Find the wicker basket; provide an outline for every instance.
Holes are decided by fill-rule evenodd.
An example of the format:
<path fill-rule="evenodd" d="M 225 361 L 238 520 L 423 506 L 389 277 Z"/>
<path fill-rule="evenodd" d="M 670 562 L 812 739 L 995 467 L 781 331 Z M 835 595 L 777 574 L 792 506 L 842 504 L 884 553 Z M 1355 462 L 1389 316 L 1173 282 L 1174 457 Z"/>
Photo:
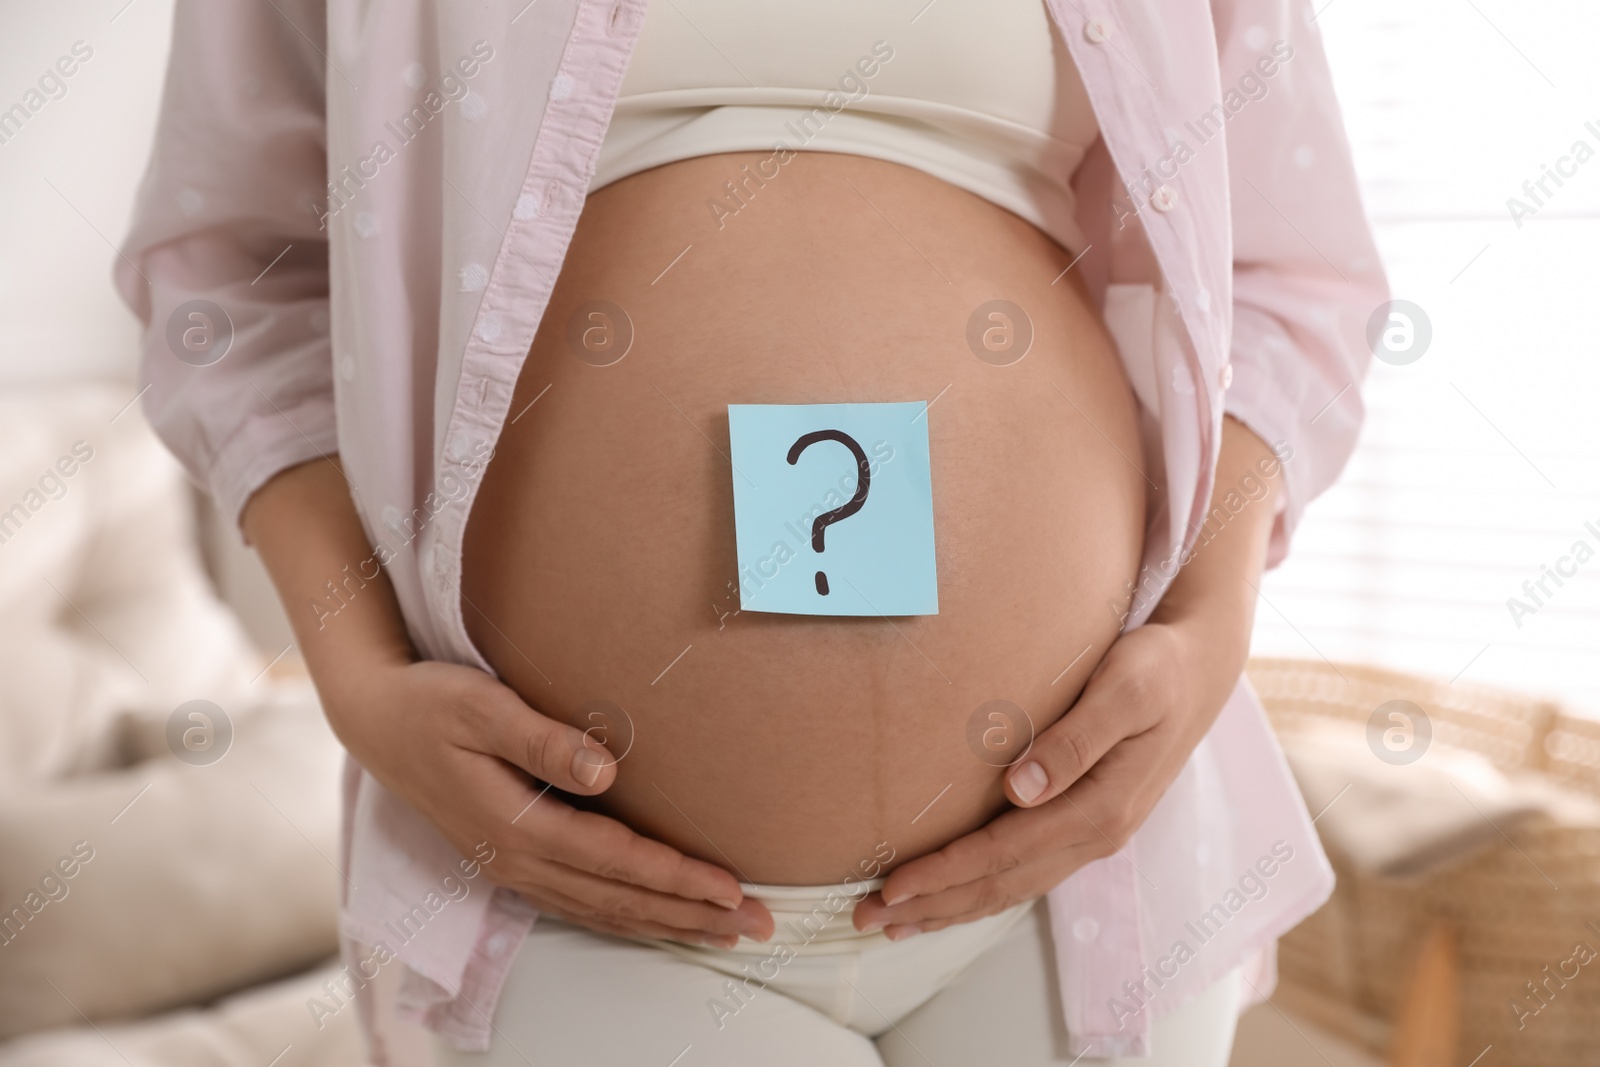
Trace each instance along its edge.
<path fill-rule="evenodd" d="M 1593 1067 L 1600 1062 L 1600 955 L 1579 966 L 1575 978 L 1550 978 L 1581 942 L 1600 954 L 1600 826 L 1560 824 L 1546 817 L 1516 829 L 1502 843 L 1440 872 L 1406 883 L 1364 874 L 1331 856 L 1340 881 L 1330 902 L 1280 941 L 1280 968 L 1286 1000 L 1316 1016 L 1319 1023 L 1383 1056 L 1423 939 L 1443 921 L 1454 930 L 1460 962 L 1460 1063 L 1464 1065 L 1492 1045 L 1482 1067 Z M 1600 722 L 1574 719 L 1549 702 L 1464 683 L 1452 685 L 1381 669 L 1315 661 L 1252 659 L 1247 672 L 1280 736 L 1334 725 L 1362 733 L 1374 708 L 1397 697 L 1420 704 L 1433 723 L 1433 745 L 1479 753 L 1509 775 L 1531 775 L 1592 798 L 1600 798 Z M 1543 1005 L 1529 989 L 1530 981 L 1546 990 Z"/>

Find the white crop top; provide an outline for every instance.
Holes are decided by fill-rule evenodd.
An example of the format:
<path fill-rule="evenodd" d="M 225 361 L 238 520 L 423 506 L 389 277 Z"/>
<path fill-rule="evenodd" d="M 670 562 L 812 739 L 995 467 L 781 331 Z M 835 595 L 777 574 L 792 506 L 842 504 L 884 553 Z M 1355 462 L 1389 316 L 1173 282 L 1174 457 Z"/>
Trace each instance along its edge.
<path fill-rule="evenodd" d="M 974 193 L 1028 220 L 1073 253 L 1084 247 L 1069 181 L 1099 131 L 1076 68 L 1041 0 L 942 0 L 918 11 L 918 0 L 889 4 L 869 0 L 652 0 L 647 10 L 589 191 L 652 167 L 701 155 L 782 148 L 858 154 L 911 166 Z M 767 163 L 761 173 L 770 179 L 777 167 Z"/>

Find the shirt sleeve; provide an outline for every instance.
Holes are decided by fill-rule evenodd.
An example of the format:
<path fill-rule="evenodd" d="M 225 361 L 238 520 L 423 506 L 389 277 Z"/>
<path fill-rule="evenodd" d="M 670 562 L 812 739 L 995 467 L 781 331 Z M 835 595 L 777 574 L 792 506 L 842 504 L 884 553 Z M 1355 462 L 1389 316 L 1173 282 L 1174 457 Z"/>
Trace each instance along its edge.
<path fill-rule="evenodd" d="M 1309 4 L 1266 0 L 1214 3 L 1227 134 L 1234 245 L 1234 289 L 1231 382 L 1224 409 L 1272 445 L 1284 444 L 1284 504 L 1270 537 L 1268 567 L 1281 562 L 1305 506 L 1335 481 L 1353 451 L 1365 415 L 1359 388 L 1372 358 L 1366 337 L 1366 322 L 1389 297 L 1387 283 L 1362 204 L 1328 64 Z"/>
<path fill-rule="evenodd" d="M 218 3 L 213 0 L 178 0 L 172 47 L 152 156 L 137 197 L 132 226 L 113 268 L 117 289 L 145 326 L 141 365 L 144 411 L 159 435 L 235 524 L 248 497 L 278 470 L 337 450 L 329 316 L 328 246 L 320 206 L 326 186 L 325 85 L 325 0 L 274 0 L 270 3 Z"/>

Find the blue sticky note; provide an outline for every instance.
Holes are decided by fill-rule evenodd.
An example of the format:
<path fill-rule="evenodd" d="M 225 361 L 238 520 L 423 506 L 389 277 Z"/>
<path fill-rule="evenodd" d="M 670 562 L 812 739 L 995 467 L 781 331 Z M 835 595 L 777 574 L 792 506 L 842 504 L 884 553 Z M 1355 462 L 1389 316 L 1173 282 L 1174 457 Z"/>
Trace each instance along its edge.
<path fill-rule="evenodd" d="M 927 404 L 921 402 L 791 405 L 728 405 L 741 610 L 824 616 L 934 615 L 938 613 Z"/>

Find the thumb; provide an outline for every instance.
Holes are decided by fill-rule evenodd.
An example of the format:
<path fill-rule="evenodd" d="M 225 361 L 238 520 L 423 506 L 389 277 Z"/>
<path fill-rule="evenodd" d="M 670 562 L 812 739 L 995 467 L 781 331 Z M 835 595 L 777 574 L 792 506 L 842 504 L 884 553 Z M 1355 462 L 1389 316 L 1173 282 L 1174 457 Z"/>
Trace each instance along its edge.
<path fill-rule="evenodd" d="M 581 795 L 594 795 L 605 791 L 615 780 L 616 759 L 603 743 L 604 732 L 594 728 L 584 731 L 549 718 L 526 704 L 510 690 L 506 690 L 488 707 L 487 751 L 563 791 Z"/>
<path fill-rule="evenodd" d="M 1127 733 L 1128 709 L 1118 707 L 1106 692 L 1106 687 L 1097 687 L 1094 681 L 1067 714 L 1039 735 L 1030 751 L 1006 776 L 1006 794 L 1019 807 L 1035 807 L 1055 798 L 1091 769 Z"/>

